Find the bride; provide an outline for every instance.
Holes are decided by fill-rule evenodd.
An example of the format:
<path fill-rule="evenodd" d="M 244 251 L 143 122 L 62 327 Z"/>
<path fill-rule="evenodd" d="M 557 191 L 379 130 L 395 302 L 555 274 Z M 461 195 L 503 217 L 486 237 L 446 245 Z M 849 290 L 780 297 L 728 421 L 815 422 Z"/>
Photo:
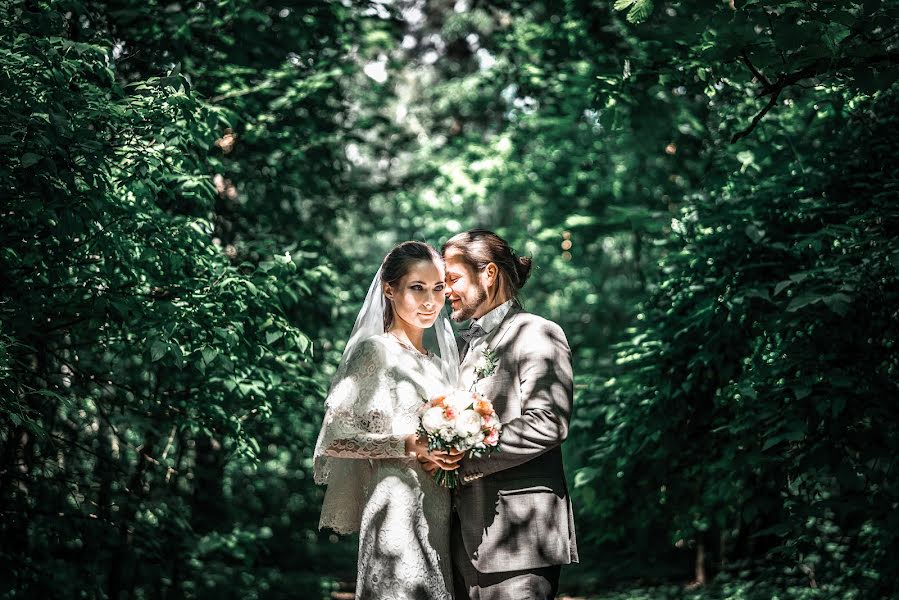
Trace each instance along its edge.
<path fill-rule="evenodd" d="M 372 283 L 329 391 L 324 419 L 315 449 L 314 470 L 316 483 L 327 485 L 319 528 L 328 527 L 339 533 L 359 532 L 357 599 L 452 600 L 449 540 L 450 518 L 450 491 L 435 484 L 432 477 L 422 469 L 418 456 L 448 470 L 456 469 L 461 453 L 429 452 L 425 440 L 417 436 L 420 406 L 428 399 L 457 386 L 459 354 L 446 316 L 442 314 L 445 299 L 443 259 L 427 244 L 413 241 L 401 243 L 388 253 Z M 424 330 L 436 325 L 439 356 L 423 347 Z"/>

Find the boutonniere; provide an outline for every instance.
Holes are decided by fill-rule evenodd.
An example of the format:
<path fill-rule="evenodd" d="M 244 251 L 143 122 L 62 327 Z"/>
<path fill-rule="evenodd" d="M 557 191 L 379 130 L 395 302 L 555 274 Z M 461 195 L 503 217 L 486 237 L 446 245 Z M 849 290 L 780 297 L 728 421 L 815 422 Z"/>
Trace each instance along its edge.
<path fill-rule="evenodd" d="M 475 365 L 474 370 L 477 377 L 477 381 L 490 376 L 494 374 L 498 365 L 498 356 L 495 351 L 486 346 L 482 351 L 482 355 Z"/>

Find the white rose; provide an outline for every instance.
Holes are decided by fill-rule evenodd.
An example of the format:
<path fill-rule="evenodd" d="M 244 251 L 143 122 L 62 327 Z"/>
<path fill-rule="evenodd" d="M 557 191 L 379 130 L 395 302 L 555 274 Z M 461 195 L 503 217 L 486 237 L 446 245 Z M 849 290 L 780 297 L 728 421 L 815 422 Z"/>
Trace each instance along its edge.
<path fill-rule="evenodd" d="M 438 430 L 445 425 L 444 412 L 443 408 L 439 407 L 431 407 L 424 412 L 421 419 L 423 428 L 429 433 L 432 433 Z"/>
<path fill-rule="evenodd" d="M 488 361 L 486 356 L 482 356 L 478 361 L 475 366 L 475 370 L 480 371 L 486 371 L 489 367 Z"/>
<path fill-rule="evenodd" d="M 481 416 L 473 410 L 463 410 L 457 417 L 455 423 L 455 427 L 462 437 L 466 437 L 473 436 L 481 430 L 483 423 Z"/>
<path fill-rule="evenodd" d="M 457 392 L 447 399 L 448 405 L 459 415 L 473 404 L 472 394 L 465 392 Z"/>
<path fill-rule="evenodd" d="M 440 429 L 438 436 L 443 439 L 445 442 L 449 443 L 453 441 L 456 437 L 456 433 L 453 428 L 449 427 L 444 428 Z"/>
<path fill-rule="evenodd" d="M 466 449 L 477 449 L 483 446 L 482 440 L 483 438 L 480 432 L 476 435 L 470 437 L 466 439 Z"/>

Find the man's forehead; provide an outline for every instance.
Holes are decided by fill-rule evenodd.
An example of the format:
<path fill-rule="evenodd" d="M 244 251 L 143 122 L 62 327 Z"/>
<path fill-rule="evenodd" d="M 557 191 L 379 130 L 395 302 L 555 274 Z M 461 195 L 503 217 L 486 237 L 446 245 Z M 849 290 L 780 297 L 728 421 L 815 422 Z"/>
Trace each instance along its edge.
<path fill-rule="evenodd" d="M 447 257 L 445 259 L 445 266 L 446 272 L 453 272 L 458 273 L 463 272 L 468 270 L 468 265 L 461 258 Z"/>
<path fill-rule="evenodd" d="M 456 250 L 454 254 L 449 253 L 445 254 L 445 264 L 447 277 L 452 276 L 460 277 L 463 276 L 471 276 L 474 272 L 470 264 L 464 259 L 464 255 Z"/>

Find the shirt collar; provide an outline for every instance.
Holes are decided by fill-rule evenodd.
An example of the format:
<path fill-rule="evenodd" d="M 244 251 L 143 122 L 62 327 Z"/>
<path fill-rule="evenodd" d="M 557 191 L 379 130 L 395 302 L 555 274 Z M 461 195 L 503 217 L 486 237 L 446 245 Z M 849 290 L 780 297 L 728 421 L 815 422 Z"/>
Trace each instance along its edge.
<path fill-rule="evenodd" d="M 479 318 L 472 320 L 472 325 L 478 325 L 488 334 L 498 327 L 510 310 L 515 299 L 504 302 Z"/>

